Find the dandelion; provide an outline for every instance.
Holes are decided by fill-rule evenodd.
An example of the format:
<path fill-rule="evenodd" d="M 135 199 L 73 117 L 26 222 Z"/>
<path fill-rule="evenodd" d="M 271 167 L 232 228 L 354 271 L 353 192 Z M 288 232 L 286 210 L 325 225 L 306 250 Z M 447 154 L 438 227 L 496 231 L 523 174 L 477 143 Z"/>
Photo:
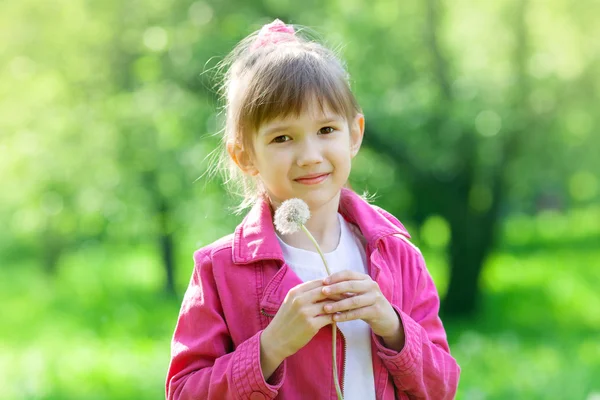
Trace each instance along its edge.
<path fill-rule="evenodd" d="M 308 206 L 303 200 L 296 198 L 285 200 L 275 212 L 274 223 L 276 228 L 282 235 L 295 233 L 299 230 L 303 231 L 313 243 L 323 262 L 327 275 L 331 275 L 327 262 L 318 244 L 312 235 L 305 226 L 310 217 L 310 211 Z M 339 382 L 337 367 L 336 346 L 337 325 L 334 321 L 332 324 L 332 343 L 333 369 L 334 383 L 336 390 L 338 400 L 343 400 L 343 398 Z"/>
<path fill-rule="evenodd" d="M 275 213 L 274 221 L 276 229 L 282 234 L 291 234 L 296 232 L 307 222 L 310 217 L 310 211 L 308 205 L 301 199 L 294 198 L 284 201 Z"/>

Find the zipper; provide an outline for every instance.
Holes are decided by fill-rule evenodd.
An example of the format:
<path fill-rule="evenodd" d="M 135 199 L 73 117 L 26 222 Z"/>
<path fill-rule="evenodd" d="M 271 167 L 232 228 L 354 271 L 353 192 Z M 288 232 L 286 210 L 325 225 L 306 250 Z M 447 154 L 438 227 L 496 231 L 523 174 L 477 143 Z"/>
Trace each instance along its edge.
<path fill-rule="evenodd" d="M 276 315 L 274 314 L 270 314 L 264 311 L 265 310 L 261 308 L 260 310 L 261 314 L 262 314 L 268 317 L 272 318 Z"/>
<path fill-rule="evenodd" d="M 337 328 L 340 334 L 343 339 L 343 362 L 341 378 L 340 386 L 342 393 L 343 396 L 344 394 L 344 381 L 346 365 L 346 341 L 345 337 L 339 327 Z"/>

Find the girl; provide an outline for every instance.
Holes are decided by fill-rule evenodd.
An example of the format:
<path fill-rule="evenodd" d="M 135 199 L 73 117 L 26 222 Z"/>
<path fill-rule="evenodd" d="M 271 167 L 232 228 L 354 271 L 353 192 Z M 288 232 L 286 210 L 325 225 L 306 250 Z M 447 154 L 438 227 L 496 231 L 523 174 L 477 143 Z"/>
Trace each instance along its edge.
<path fill-rule="evenodd" d="M 341 332 L 337 336 L 337 366 L 345 399 L 449 399 L 455 396 L 460 369 L 450 354 L 443 325 L 438 315 L 439 297 L 419 250 L 408 241 L 409 234 L 398 220 L 384 210 L 371 205 L 346 187 L 352 160 L 360 149 L 365 120 L 348 84 L 348 77 L 341 63 L 331 51 L 296 34 L 292 27 L 276 20 L 241 42 L 232 55 L 232 63 L 225 80 L 226 113 L 225 148 L 246 196 L 242 205 L 254 205 L 234 233 L 194 252 L 195 267 L 183 301 L 172 343 L 172 356 L 166 383 L 166 399 L 336 399 L 331 360 L 332 333 L 329 325 L 336 321 Z M 277 234 L 273 225 L 273 214 L 284 200 L 298 197 L 308 204 L 312 215 L 306 225 L 321 247 L 333 272 L 326 278 L 323 265 L 310 240 L 301 232 L 287 235 Z"/>

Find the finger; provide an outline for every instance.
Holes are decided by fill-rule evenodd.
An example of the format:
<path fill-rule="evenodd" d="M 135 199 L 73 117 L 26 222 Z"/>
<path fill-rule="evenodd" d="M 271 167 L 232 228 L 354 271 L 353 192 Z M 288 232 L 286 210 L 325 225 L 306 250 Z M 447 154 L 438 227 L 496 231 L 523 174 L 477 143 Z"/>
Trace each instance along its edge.
<path fill-rule="evenodd" d="M 329 296 L 323 293 L 320 286 L 309 290 L 296 296 L 295 301 L 301 304 L 312 304 L 321 303 L 325 300 L 333 300 L 335 301 L 340 300 L 343 298 L 335 299 L 329 299 Z"/>
<path fill-rule="evenodd" d="M 357 280 L 370 279 L 370 276 L 365 274 L 350 270 L 342 270 L 344 271 L 337 272 L 327 277 L 322 280 L 323 284 L 327 285 L 338 282 L 349 280 Z"/>
<path fill-rule="evenodd" d="M 352 296 L 356 295 L 355 293 L 349 294 L 351 295 L 347 294 L 343 293 L 345 294 L 335 294 L 326 296 L 323 300 L 318 300 L 317 303 L 326 300 L 337 301 L 345 299 Z M 324 293 L 323 296 L 325 296 Z"/>
<path fill-rule="evenodd" d="M 317 331 L 323 327 L 332 323 L 333 321 L 332 315 L 327 314 L 323 314 L 323 315 L 316 316 L 311 322 L 315 330 L 316 331 Z"/>
<path fill-rule="evenodd" d="M 323 286 L 323 284 L 322 279 L 315 279 L 317 280 L 313 280 L 305 282 L 304 282 L 292 288 L 289 292 L 290 294 L 297 295 Z"/>
<path fill-rule="evenodd" d="M 324 305 L 324 310 L 329 313 L 343 312 L 370 306 L 374 304 L 376 299 L 374 295 L 367 293 L 367 294 L 356 296 L 350 298 Z"/>
<path fill-rule="evenodd" d="M 313 319 L 324 315 L 328 315 L 331 321 L 331 314 L 324 311 L 324 306 L 334 302 L 329 301 L 325 301 L 325 302 L 313 304 L 308 304 L 297 310 L 298 316 L 302 317 L 305 321 L 313 321 Z"/>
<path fill-rule="evenodd" d="M 330 315 L 331 317 L 331 313 L 326 312 L 325 309 L 326 306 L 335 303 L 335 302 L 326 300 L 326 301 L 321 302 L 310 306 L 310 310 L 309 315 L 315 316 L 316 317 L 322 315 Z"/>
<path fill-rule="evenodd" d="M 322 291 L 322 280 L 318 279 L 318 280 L 306 282 L 297 286 L 290 290 L 290 295 L 294 295 L 302 304 L 315 303 L 324 300 L 324 299 L 339 300 L 356 295 L 356 293 L 352 293 L 352 291 L 342 291 L 338 293 L 327 293 Z M 311 286 L 307 284 L 312 283 Z"/>
<path fill-rule="evenodd" d="M 332 315 L 333 321 L 336 322 L 341 322 L 362 319 L 360 320 L 365 320 L 371 317 L 374 311 L 373 306 L 364 307 L 342 312 L 337 313 Z"/>
<path fill-rule="evenodd" d="M 324 294 L 328 296 L 337 294 L 350 293 L 364 293 L 373 290 L 372 279 L 364 280 L 347 280 L 342 282 L 336 283 L 319 288 Z"/>
<path fill-rule="evenodd" d="M 351 297 L 359 295 L 359 293 L 349 292 L 344 292 L 346 293 L 337 294 L 333 294 L 328 296 L 329 299 L 336 300 L 336 301 L 345 299 Z"/>

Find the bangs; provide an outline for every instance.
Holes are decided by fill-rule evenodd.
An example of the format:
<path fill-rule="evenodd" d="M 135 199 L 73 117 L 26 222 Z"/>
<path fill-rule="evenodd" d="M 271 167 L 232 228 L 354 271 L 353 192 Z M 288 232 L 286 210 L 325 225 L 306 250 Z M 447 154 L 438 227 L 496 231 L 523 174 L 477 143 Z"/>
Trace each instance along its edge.
<path fill-rule="evenodd" d="M 248 79 L 238 123 L 243 132 L 250 128 L 256 132 L 262 124 L 277 118 L 284 118 L 290 116 L 298 116 L 308 109 L 311 102 L 316 101 L 323 114 L 327 110 L 344 117 L 349 121 L 361 111 L 349 87 L 346 74 L 339 62 L 333 62 L 330 58 L 316 52 L 297 51 L 293 48 L 289 48 L 282 52 L 274 52 L 262 57 L 255 69 L 253 74 Z"/>

